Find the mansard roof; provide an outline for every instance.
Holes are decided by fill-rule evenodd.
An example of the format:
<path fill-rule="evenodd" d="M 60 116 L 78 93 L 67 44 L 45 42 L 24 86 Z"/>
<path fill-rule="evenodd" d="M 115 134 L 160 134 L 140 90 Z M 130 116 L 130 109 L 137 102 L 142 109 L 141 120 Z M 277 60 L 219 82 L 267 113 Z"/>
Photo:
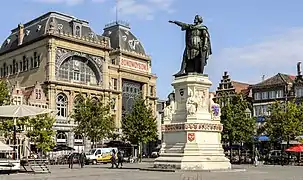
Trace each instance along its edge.
<path fill-rule="evenodd" d="M 113 49 L 118 49 L 143 55 L 146 55 L 144 48 L 142 44 L 139 40 L 131 31 L 129 24 L 128 24 L 124 22 L 113 22 L 115 23 L 108 24 L 104 29 L 103 36 L 109 37 L 110 38 L 111 46 Z"/>
<path fill-rule="evenodd" d="M 0 48 L 0 54 L 4 53 L 10 50 L 16 49 L 19 46 L 18 39 L 20 28 L 23 29 L 23 37 L 22 44 L 27 44 L 45 36 L 52 32 L 59 35 L 64 35 L 73 37 L 75 29 L 74 30 L 75 24 L 81 25 L 80 38 L 87 39 L 91 42 L 100 42 L 108 38 L 95 34 L 93 30 L 90 27 L 88 22 L 84 20 L 76 19 L 78 18 L 72 16 L 57 12 L 49 12 L 45 14 L 24 24 L 19 24 L 18 27 L 12 30 L 11 33 L 5 40 Z"/>

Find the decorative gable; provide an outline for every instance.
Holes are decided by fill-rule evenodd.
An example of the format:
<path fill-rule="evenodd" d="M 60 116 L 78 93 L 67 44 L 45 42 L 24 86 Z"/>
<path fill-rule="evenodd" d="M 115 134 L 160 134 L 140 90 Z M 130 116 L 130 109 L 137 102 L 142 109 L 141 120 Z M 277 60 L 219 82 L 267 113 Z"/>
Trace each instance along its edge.
<path fill-rule="evenodd" d="M 14 105 L 18 105 L 25 104 L 24 91 L 20 86 L 18 80 L 14 86 L 12 86 L 11 93 L 11 103 Z"/>
<path fill-rule="evenodd" d="M 41 107 L 45 107 L 47 103 L 47 99 L 43 90 L 42 85 L 41 87 L 40 83 L 36 82 L 35 86 L 31 89 L 29 91 L 29 95 L 28 100 L 27 100 L 29 105 L 37 106 Z"/>

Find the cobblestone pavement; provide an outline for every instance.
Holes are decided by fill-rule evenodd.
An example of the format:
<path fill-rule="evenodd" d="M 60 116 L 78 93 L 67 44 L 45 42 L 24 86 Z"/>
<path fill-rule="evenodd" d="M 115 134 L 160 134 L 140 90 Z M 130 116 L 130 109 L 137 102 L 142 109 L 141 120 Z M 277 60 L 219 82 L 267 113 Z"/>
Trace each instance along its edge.
<path fill-rule="evenodd" d="M 66 166 L 50 166 L 52 173 L 50 174 L 22 174 L 0 175 L 0 180 L 59 180 L 63 179 L 70 180 L 303 180 L 302 167 L 290 166 L 265 166 L 255 167 L 246 165 L 240 166 L 235 166 L 235 168 L 239 168 L 246 169 L 246 171 L 241 171 L 213 172 L 169 172 L 147 171 L 141 171 L 135 168 L 146 168 L 151 166 L 153 164 L 147 163 L 140 164 L 126 164 L 123 169 L 110 169 L 108 165 L 103 165 L 87 166 L 81 170 L 76 164 L 74 169 L 70 169 Z"/>

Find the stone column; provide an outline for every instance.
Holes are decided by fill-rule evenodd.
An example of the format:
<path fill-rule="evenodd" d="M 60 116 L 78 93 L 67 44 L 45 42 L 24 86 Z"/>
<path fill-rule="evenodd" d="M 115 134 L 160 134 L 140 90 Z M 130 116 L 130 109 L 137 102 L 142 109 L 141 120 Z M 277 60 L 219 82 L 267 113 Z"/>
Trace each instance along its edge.
<path fill-rule="evenodd" d="M 50 39 L 48 43 L 47 48 L 48 48 L 47 51 L 46 68 L 45 66 L 46 72 L 46 80 L 49 81 L 54 81 L 56 79 L 55 76 L 55 72 L 56 52 L 55 41 L 54 39 Z"/>
<path fill-rule="evenodd" d="M 56 109 L 56 94 L 55 85 L 52 84 L 48 86 L 48 94 L 47 94 L 49 102 L 48 103 L 50 109 Z"/>
<path fill-rule="evenodd" d="M 109 77 L 109 72 L 108 68 L 110 59 L 108 55 L 107 55 L 103 58 L 105 58 L 103 62 L 102 71 L 103 75 L 102 73 L 103 79 L 103 87 L 104 89 L 108 89 L 110 88 L 109 85 L 110 80 Z"/>
<path fill-rule="evenodd" d="M 119 128 L 119 130 L 122 126 L 121 122 L 122 120 L 122 96 L 123 95 L 119 94 L 116 99 L 116 106 L 117 112 L 116 110 L 117 122 L 117 128 Z"/>
<path fill-rule="evenodd" d="M 69 147 L 74 147 L 74 132 L 68 132 L 68 143 L 67 143 Z"/>

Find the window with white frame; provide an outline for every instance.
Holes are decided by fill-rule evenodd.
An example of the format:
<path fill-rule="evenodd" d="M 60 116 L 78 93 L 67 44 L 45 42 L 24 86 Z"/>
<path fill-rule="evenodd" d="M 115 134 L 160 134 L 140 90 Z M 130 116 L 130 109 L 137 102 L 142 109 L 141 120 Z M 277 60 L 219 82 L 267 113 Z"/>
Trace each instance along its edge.
<path fill-rule="evenodd" d="M 269 99 L 275 99 L 276 97 L 276 91 L 270 91 L 269 94 Z"/>
<path fill-rule="evenodd" d="M 268 99 L 268 92 L 262 92 L 262 100 Z"/>
<path fill-rule="evenodd" d="M 267 111 L 267 105 L 262 105 L 261 108 L 261 115 L 267 115 L 268 114 Z"/>
<path fill-rule="evenodd" d="M 254 106 L 254 116 L 257 117 L 261 115 L 261 106 Z"/>
<path fill-rule="evenodd" d="M 295 90 L 296 97 L 302 97 L 303 95 L 303 87 L 297 87 Z"/>
<path fill-rule="evenodd" d="M 283 96 L 283 91 L 282 90 L 278 90 L 277 92 L 276 90 L 276 98 L 282 98 Z"/>
<path fill-rule="evenodd" d="M 15 96 L 13 99 L 13 104 L 16 105 L 22 105 L 22 97 L 20 96 Z"/>
<path fill-rule="evenodd" d="M 261 96 L 259 92 L 255 92 L 257 93 L 254 93 L 254 99 L 256 100 L 260 100 L 261 98 Z"/>
<path fill-rule="evenodd" d="M 36 97 L 36 99 L 41 99 L 41 89 L 35 89 Z"/>
<path fill-rule="evenodd" d="M 65 94 L 61 93 L 57 95 L 57 100 L 56 98 L 57 102 L 56 100 L 57 109 L 58 113 L 57 114 L 58 117 L 67 117 L 67 104 L 68 106 L 67 96 Z"/>

